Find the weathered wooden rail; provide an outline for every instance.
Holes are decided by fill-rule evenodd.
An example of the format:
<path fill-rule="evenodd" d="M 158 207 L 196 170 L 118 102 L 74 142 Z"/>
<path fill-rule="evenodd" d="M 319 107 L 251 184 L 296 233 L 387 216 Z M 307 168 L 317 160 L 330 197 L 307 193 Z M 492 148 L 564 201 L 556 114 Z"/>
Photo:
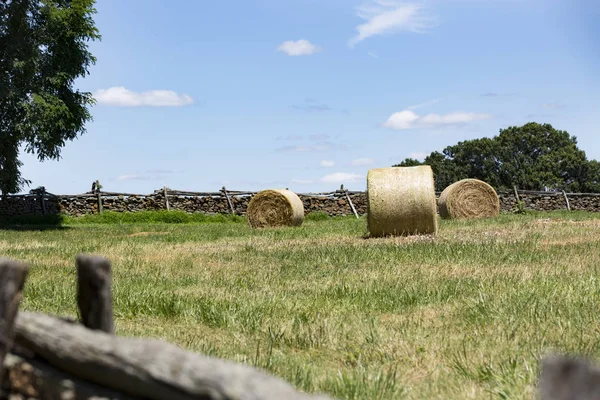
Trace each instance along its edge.
<path fill-rule="evenodd" d="M 7 259 L 0 259 L 0 367 L 0 400 L 38 399 L 43 400 L 132 400 L 137 399 L 160 400 L 262 400 L 289 399 L 294 400 L 329 399 L 325 396 L 301 393 L 282 380 L 250 367 L 186 351 L 174 345 L 159 340 L 117 337 L 114 332 L 111 292 L 111 265 L 107 259 L 79 254 L 76 258 L 77 280 L 77 301 L 81 322 L 28 312 L 17 312 L 29 268 L 27 264 Z M 543 360 L 539 388 L 539 399 L 544 400 L 585 400 L 600 399 L 600 370 L 585 360 L 550 355 Z"/>
<path fill-rule="evenodd" d="M 241 400 L 278 399 L 306 400 L 311 399 L 328 399 L 324 396 L 301 393 L 282 380 L 250 367 L 185 351 L 177 346 L 158 340 L 125 338 L 114 335 L 111 292 L 110 263 L 104 258 L 80 255 L 76 259 L 78 289 L 77 302 L 82 323 L 30 312 L 17 312 L 28 270 L 27 264 L 0 258 L 0 366 L 0 399 L 38 399 L 43 400 L 74 399 L 113 399 L 188 400 L 195 399 L 216 400 L 237 399 Z"/>

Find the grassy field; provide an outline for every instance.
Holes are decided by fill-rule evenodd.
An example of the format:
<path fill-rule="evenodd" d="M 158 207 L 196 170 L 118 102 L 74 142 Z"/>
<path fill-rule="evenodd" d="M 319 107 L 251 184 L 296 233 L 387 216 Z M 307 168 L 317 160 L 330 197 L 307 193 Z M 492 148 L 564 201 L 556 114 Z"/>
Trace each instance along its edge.
<path fill-rule="evenodd" d="M 113 263 L 113 292 L 117 331 L 119 335 L 163 338 L 188 349 L 260 367 L 309 392 L 325 392 L 337 398 L 480 399 L 495 398 L 534 399 L 540 356 L 553 350 L 600 357 L 600 339 L 597 309 L 600 302 L 600 215 L 574 212 L 504 215 L 488 221 L 460 222 L 441 221 L 438 237 L 365 239 L 366 221 L 350 218 L 310 219 L 301 228 L 251 231 L 241 218 L 204 219 L 183 224 L 159 223 L 149 217 L 146 223 L 121 223 L 113 217 L 65 221 L 66 226 L 41 230 L 26 226 L 0 229 L 0 248 L 4 256 L 27 261 L 32 265 L 22 309 L 76 316 L 74 256 L 81 251 L 107 256 Z"/>

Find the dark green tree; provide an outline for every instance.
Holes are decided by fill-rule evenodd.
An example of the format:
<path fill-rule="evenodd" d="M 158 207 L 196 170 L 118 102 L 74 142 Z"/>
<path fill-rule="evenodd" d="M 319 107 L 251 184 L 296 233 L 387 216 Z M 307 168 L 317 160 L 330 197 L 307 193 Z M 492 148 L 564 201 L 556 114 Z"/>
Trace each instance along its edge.
<path fill-rule="evenodd" d="M 515 185 L 521 189 L 538 190 L 547 188 L 574 191 L 579 191 L 582 187 L 584 175 L 588 163 L 585 153 L 577 147 L 577 141 L 575 136 L 571 136 L 568 132 L 555 129 L 549 124 L 528 123 L 521 127 L 510 127 L 501 131 L 495 139 L 498 144 L 498 155 L 500 163 L 500 186 L 509 187 Z"/>
<path fill-rule="evenodd" d="M 584 173 L 584 178 L 582 179 L 581 192 L 592 193 L 600 193 L 600 163 L 596 160 L 590 160 Z"/>
<path fill-rule="evenodd" d="M 436 183 L 436 190 L 440 191 L 456 181 L 467 178 L 482 179 L 498 189 L 507 189 L 515 185 L 521 189 L 529 190 L 560 189 L 568 191 L 600 191 L 600 167 L 596 161 L 588 161 L 584 152 L 578 148 L 576 138 L 565 131 L 556 130 L 549 124 L 528 123 L 520 127 L 511 127 L 501 130 L 498 136 L 460 142 L 455 145 L 446 147 L 442 152 L 432 152 L 421 164 L 430 165 L 435 175 Z M 396 166 L 416 165 L 412 160 L 407 159 Z"/>
<path fill-rule="evenodd" d="M 95 0 L 0 0 L 0 192 L 6 194 L 19 192 L 29 182 L 21 176 L 19 154 L 21 146 L 27 153 L 35 154 L 40 161 L 60 158 L 60 153 L 66 142 L 74 139 L 85 132 L 85 123 L 92 119 L 88 107 L 95 103 L 91 94 L 74 89 L 74 81 L 89 74 L 89 68 L 96 60 L 88 49 L 88 41 L 100 39 L 99 33 L 92 18 Z"/>

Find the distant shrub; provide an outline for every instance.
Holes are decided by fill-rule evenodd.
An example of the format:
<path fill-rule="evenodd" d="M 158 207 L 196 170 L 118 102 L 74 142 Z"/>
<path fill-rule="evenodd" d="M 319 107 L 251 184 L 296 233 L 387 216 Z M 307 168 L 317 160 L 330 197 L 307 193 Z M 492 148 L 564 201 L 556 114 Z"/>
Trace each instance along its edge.
<path fill-rule="evenodd" d="M 517 203 L 516 207 L 513 209 L 513 213 L 518 214 L 527 214 L 527 209 L 526 211 L 524 203 L 522 200 L 518 200 Z"/>
<path fill-rule="evenodd" d="M 50 225 L 59 226 L 63 224 L 65 217 L 57 214 L 51 215 L 33 215 L 11 216 L 6 216 L 0 217 L 0 226 L 23 225 L 34 225 L 45 226 Z"/>

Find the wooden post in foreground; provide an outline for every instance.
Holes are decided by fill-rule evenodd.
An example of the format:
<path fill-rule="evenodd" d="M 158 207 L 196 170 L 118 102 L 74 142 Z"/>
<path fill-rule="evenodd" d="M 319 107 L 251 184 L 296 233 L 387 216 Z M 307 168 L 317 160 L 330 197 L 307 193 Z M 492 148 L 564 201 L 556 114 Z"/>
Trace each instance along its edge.
<path fill-rule="evenodd" d="M 112 305 L 111 290 L 111 264 L 107 259 L 100 257 L 80 254 L 76 258 L 78 288 L 77 301 L 83 325 L 89 329 L 98 330 L 108 333 L 113 334 L 114 330 Z"/>
<path fill-rule="evenodd" d="M 29 268 L 28 264 L 6 259 L 0 259 L 0 388 L 2 385 L 4 368 L 3 368 L 5 356 L 11 349 L 14 338 L 14 323 L 22 295 L 22 292 Z"/>
<path fill-rule="evenodd" d="M 539 381 L 539 400 L 590 400 L 600 398 L 600 371 L 597 366 L 591 364 L 588 360 L 560 355 L 546 356 L 542 361 L 541 375 Z"/>

